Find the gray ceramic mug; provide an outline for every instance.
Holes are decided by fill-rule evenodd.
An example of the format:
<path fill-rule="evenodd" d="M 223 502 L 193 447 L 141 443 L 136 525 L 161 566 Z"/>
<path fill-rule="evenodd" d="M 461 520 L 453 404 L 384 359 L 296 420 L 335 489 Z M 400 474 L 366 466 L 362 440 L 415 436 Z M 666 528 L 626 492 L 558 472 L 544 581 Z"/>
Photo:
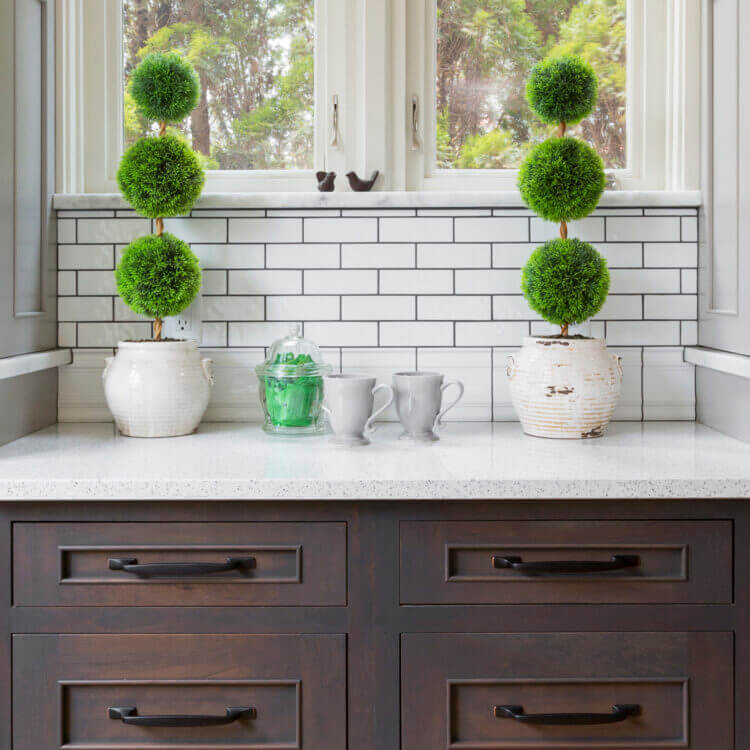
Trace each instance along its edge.
<path fill-rule="evenodd" d="M 337 374 L 324 377 L 324 402 L 322 409 L 328 418 L 333 433 L 333 441 L 341 444 L 358 445 L 367 445 L 369 441 L 366 436 L 375 430 L 374 421 L 392 404 L 394 397 L 393 390 L 389 385 L 383 384 L 376 386 L 376 378 L 367 375 L 351 374 Z M 382 407 L 373 412 L 375 394 L 381 390 L 388 390 L 388 399 Z"/>
<path fill-rule="evenodd" d="M 437 440 L 436 431 L 445 427 L 443 420 L 444 415 L 459 402 L 464 393 L 464 387 L 461 381 L 456 380 L 445 382 L 442 374 L 431 372 L 400 372 L 393 375 L 393 384 L 397 412 L 406 436 L 416 440 L 431 441 Z M 441 410 L 443 392 L 454 385 L 459 391 L 457 397 Z"/>

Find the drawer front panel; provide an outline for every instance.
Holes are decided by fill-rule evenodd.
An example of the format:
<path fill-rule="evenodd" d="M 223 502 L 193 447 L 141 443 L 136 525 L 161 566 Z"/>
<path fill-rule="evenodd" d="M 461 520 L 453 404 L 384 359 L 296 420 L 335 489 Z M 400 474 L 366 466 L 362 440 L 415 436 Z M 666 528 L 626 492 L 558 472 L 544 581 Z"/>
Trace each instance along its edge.
<path fill-rule="evenodd" d="M 441 747 L 450 750 L 523 750 L 542 747 L 580 748 L 645 748 L 690 748 L 694 750 L 732 750 L 732 634 L 726 633 L 589 633 L 516 635 L 410 634 L 402 635 L 402 682 L 403 750 L 425 750 Z"/>
<path fill-rule="evenodd" d="M 732 601 L 732 525 L 730 521 L 610 521 L 430 522 L 401 522 L 401 570 L 400 595 L 402 604 L 608 603 L 728 603 Z"/>
<path fill-rule="evenodd" d="M 192 636 L 79 636 L 21 635 L 13 638 L 15 712 L 13 730 L 14 750 L 81 750 L 93 748 L 124 750 L 139 748 L 265 750 L 344 750 L 346 741 L 346 660 L 344 635 Z"/>
<path fill-rule="evenodd" d="M 342 523 L 317 523 L 163 524 L 158 523 L 90 524 L 19 523 L 14 525 L 14 603 L 19 606 L 329 606 L 346 605 L 346 525 Z"/>

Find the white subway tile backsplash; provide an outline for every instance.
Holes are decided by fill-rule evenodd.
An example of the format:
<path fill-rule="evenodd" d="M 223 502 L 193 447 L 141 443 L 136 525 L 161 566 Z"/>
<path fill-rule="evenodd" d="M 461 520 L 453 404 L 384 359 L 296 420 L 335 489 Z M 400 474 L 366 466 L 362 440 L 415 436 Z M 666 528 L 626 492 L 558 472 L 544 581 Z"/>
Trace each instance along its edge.
<path fill-rule="evenodd" d="M 203 321 L 215 322 L 222 321 L 257 321 L 264 320 L 264 296 L 204 296 L 202 300 L 201 315 Z"/>
<path fill-rule="evenodd" d="M 259 295 L 278 294 L 302 294 L 302 271 L 292 270 L 229 270 L 229 294 Z"/>
<path fill-rule="evenodd" d="M 173 234 L 180 239 L 188 243 L 215 243 L 227 241 L 227 218 L 170 218 L 164 220 L 165 231 Z"/>
<path fill-rule="evenodd" d="M 204 295 L 226 295 L 228 290 L 227 281 L 227 272 L 224 270 L 202 270 L 202 280 L 201 293 Z"/>
<path fill-rule="evenodd" d="M 416 304 L 414 296 L 404 295 L 382 295 L 375 295 L 343 296 L 341 300 L 342 310 L 342 319 L 347 320 L 413 320 L 416 316 Z"/>
<path fill-rule="evenodd" d="M 111 269 L 104 271 L 77 271 L 78 295 L 113 295 L 117 293 L 116 288 L 115 274 Z"/>
<path fill-rule="evenodd" d="M 455 294 L 516 294 L 520 292 L 521 276 L 520 270 L 456 270 L 455 275 Z"/>
<path fill-rule="evenodd" d="M 610 276 L 611 280 L 610 293 L 615 294 L 664 293 L 680 293 L 680 271 L 676 269 L 610 269 Z"/>
<path fill-rule="evenodd" d="M 266 296 L 266 320 L 273 321 L 336 320 L 340 319 L 340 298 L 336 296 L 294 295 L 290 296 Z"/>
<path fill-rule="evenodd" d="M 298 269 L 315 268 L 339 268 L 339 244 L 269 244 L 266 250 L 266 264 L 268 268 L 294 268 Z"/>
<path fill-rule="evenodd" d="M 453 290 L 453 272 L 449 270 L 381 270 L 380 275 L 380 286 L 379 293 L 384 294 L 451 294 Z"/>
<path fill-rule="evenodd" d="M 195 210 L 191 216 L 167 220 L 167 229 L 190 242 L 203 267 L 201 347 L 215 361 L 216 381 L 206 419 L 241 420 L 262 418 L 253 366 L 263 360 L 266 347 L 301 321 L 305 334 L 321 346 L 326 360 L 337 370 L 373 372 L 380 382 L 390 382 L 392 373 L 420 367 L 464 380 L 468 393 L 454 414 L 454 419 L 516 419 L 507 388 L 505 358 L 528 335 L 558 332 L 529 308 L 520 291 L 521 268 L 544 238 L 557 236 L 558 227 L 541 221 L 525 209 L 369 209 Z M 690 419 L 695 412 L 691 368 L 682 362 L 683 347 L 697 342 L 697 211 L 691 210 L 600 209 L 586 221 L 570 224 L 571 235 L 592 241 L 608 261 L 612 282 L 609 298 L 594 319 L 573 331 L 607 338 L 611 350 L 623 358 L 624 383 L 615 419 Z M 100 389 L 103 358 L 120 339 L 150 338 L 152 322 L 129 309 L 116 294 L 113 267 L 132 238 L 152 232 L 152 223 L 129 211 L 58 213 L 58 342 L 75 350 L 74 364 L 61 373 L 60 419 L 111 420 Z"/>
<path fill-rule="evenodd" d="M 436 244 L 418 244 L 417 249 L 417 267 L 422 268 L 467 268 L 472 267 L 487 268 L 491 266 L 491 245 L 487 244 L 468 243 L 464 244 L 453 244 L 440 243 Z"/>
<path fill-rule="evenodd" d="M 415 268 L 415 244 L 411 243 L 375 244 L 367 243 L 343 244 L 341 248 L 341 262 L 342 268 Z"/>
<path fill-rule="evenodd" d="M 374 294 L 378 292 L 378 270 L 309 270 L 304 272 L 304 294 L 324 295 L 329 294 Z"/>
<path fill-rule="evenodd" d="M 576 238 L 588 242 L 605 242 L 605 219 L 601 217 L 589 217 L 581 220 L 570 222 L 568 226 L 569 237 Z M 540 243 L 560 237 L 560 224 L 545 221 L 534 216 L 531 220 L 531 241 Z"/>
<path fill-rule="evenodd" d="M 332 218 L 304 219 L 304 241 L 310 243 L 343 243 L 376 242 L 378 238 L 378 218 L 341 218 Z"/>
<path fill-rule="evenodd" d="M 229 242 L 252 243 L 294 243 L 302 241 L 302 225 L 303 219 L 299 218 L 229 218 Z"/>
<path fill-rule="evenodd" d="M 58 271 L 57 278 L 57 292 L 58 296 L 65 296 L 76 295 L 77 291 L 77 286 L 76 271 Z"/>
<path fill-rule="evenodd" d="M 113 302 L 111 297 L 59 297 L 58 302 L 58 321 L 111 321 L 113 317 Z"/>
<path fill-rule="evenodd" d="M 438 295 L 434 296 L 421 296 L 417 298 L 417 317 L 421 320 L 490 320 L 492 316 L 491 298 L 487 296 L 471 295 L 464 296 L 456 295 Z"/>
<path fill-rule="evenodd" d="M 463 347 L 467 346 L 471 347 L 500 345 L 501 346 L 520 346 L 524 337 L 529 335 L 529 322 L 462 322 L 455 322 L 456 334 L 456 346 Z"/>
<path fill-rule="evenodd" d="M 366 346 L 378 346 L 378 322 L 310 322 L 305 324 L 304 329 L 305 337 L 312 339 L 320 346 L 339 347 Z"/>
<path fill-rule="evenodd" d="M 646 320 L 642 321 L 608 321 L 606 329 L 608 343 L 613 346 L 663 346 L 680 345 L 680 321 L 659 321 Z"/>
<path fill-rule="evenodd" d="M 59 245 L 58 250 L 58 266 L 59 270 L 70 269 L 114 269 L 114 253 L 112 245 Z"/>
<path fill-rule="evenodd" d="M 697 295 L 675 294 L 673 295 L 645 295 L 644 300 L 644 318 L 648 320 L 674 320 L 678 319 L 687 320 L 697 320 Z"/>
<path fill-rule="evenodd" d="M 57 226 L 57 240 L 58 244 L 76 244 L 76 219 L 58 219 Z"/>
<path fill-rule="evenodd" d="M 646 243 L 644 247 L 644 258 L 646 267 L 697 267 L 698 249 L 697 243 Z"/>
<path fill-rule="evenodd" d="M 380 242 L 411 242 L 418 243 L 441 242 L 451 242 L 453 238 L 453 218 L 382 218 L 380 222 Z"/>
<path fill-rule="evenodd" d="M 124 218 L 116 219 L 95 219 L 78 219 L 78 228 L 77 243 L 82 244 L 119 243 L 127 244 L 137 238 L 151 233 L 151 220 L 140 218 L 128 219 Z"/>
<path fill-rule="evenodd" d="M 513 243 L 529 241 L 529 220 L 525 217 L 494 216 L 487 218 L 455 218 L 455 242 L 462 242 L 497 243 L 506 242 Z"/>
<path fill-rule="evenodd" d="M 606 241 L 611 242 L 631 242 L 635 241 L 648 242 L 667 242 L 680 241 L 680 218 L 667 216 L 634 218 L 626 217 L 607 217 L 606 222 Z"/>
<path fill-rule="evenodd" d="M 380 346 L 394 346 L 398 347 L 411 346 L 425 346 L 429 347 L 436 346 L 448 347 L 453 346 L 453 322 L 434 322 L 380 322 Z"/>

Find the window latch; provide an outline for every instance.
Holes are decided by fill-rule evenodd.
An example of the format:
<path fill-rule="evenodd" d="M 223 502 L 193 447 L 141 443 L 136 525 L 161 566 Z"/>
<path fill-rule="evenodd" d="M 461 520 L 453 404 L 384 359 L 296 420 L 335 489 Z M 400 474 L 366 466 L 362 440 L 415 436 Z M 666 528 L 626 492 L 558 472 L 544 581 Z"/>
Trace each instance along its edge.
<path fill-rule="evenodd" d="M 334 147 L 339 147 L 339 99 L 338 95 L 333 95 L 332 100 L 332 135 L 330 145 Z"/>
<path fill-rule="evenodd" d="M 411 123 L 412 131 L 412 138 L 411 151 L 418 151 L 420 147 L 419 130 L 419 99 L 417 95 L 413 95 L 412 98 Z"/>

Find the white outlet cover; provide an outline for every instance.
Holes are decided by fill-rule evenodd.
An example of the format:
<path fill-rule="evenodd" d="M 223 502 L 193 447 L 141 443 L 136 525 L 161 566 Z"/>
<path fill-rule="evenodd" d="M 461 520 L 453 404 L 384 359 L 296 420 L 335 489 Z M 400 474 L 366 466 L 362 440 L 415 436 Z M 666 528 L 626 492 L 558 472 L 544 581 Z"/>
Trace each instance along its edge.
<path fill-rule="evenodd" d="M 199 294 L 189 306 L 178 315 L 164 318 L 162 336 L 167 338 L 195 340 L 200 344 L 202 336 L 201 323 L 202 296 Z"/>

